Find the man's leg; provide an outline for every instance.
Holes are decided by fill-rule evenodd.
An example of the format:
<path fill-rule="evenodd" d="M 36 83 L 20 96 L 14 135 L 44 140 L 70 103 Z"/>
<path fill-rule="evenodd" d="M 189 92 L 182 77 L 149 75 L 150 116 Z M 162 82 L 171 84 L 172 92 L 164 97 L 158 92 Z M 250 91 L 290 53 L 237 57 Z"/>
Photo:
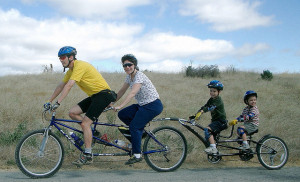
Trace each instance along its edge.
<path fill-rule="evenodd" d="M 83 130 L 84 137 L 85 149 L 91 149 L 92 141 L 92 136 L 91 125 L 93 121 L 87 117 L 85 116 L 82 121 L 81 126 Z"/>
<path fill-rule="evenodd" d="M 84 113 L 79 105 L 75 105 L 69 112 L 69 115 L 71 119 L 79 121 L 82 121 L 81 124 L 80 124 L 83 131 L 84 140 L 85 146 L 85 152 L 81 154 L 79 160 L 74 161 L 73 164 L 78 165 L 88 164 L 92 162 L 91 146 L 92 140 L 92 134 L 90 126 L 92 122 L 87 116 L 83 117 L 80 115 Z M 88 154 L 86 153 L 87 149 L 89 151 Z"/>
<path fill-rule="evenodd" d="M 83 112 L 79 105 L 75 105 L 77 106 L 73 106 L 70 110 L 69 113 L 69 117 L 74 120 L 81 121 L 83 120 L 83 117 L 80 115 L 84 113 Z"/>
<path fill-rule="evenodd" d="M 91 148 L 92 140 L 92 134 L 91 127 L 90 127 L 93 121 L 87 117 L 86 116 L 82 117 L 81 115 L 83 112 L 79 106 L 80 105 L 76 105 L 70 110 L 69 114 L 70 118 L 72 118 L 74 120 L 82 121 L 81 125 L 82 131 L 83 129 L 84 138 L 85 148 Z"/>

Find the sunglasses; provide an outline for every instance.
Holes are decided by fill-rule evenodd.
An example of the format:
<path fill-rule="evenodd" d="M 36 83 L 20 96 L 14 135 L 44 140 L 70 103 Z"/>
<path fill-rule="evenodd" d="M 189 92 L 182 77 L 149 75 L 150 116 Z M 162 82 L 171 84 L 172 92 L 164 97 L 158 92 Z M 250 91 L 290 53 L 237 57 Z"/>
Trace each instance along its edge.
<path fill-rule="evenodd" d="M 68 56 L 65 55 L 64 56 L 60 56 L 59 59 L 63 60 L 64 59 Z"/>
<path fill-rule="evenodd" d="M 128 67 L 130 67 L 134 64 L 130 63 L 125 63 L 124 65 L 123 63 L 123 68 Z"/>

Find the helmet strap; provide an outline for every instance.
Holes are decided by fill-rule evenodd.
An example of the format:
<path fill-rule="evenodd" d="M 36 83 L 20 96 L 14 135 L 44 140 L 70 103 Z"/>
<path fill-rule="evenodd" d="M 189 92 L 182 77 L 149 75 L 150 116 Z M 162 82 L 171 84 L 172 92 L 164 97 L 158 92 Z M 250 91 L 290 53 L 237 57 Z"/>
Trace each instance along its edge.
<path fill-rule="evenodd" d="M 134 66 L 134 70 L 130 73 L 131 76 L 135 73 L 136 69 Z"/>
<path fill-rule="evenodd" d="M 64 71 L 65 73 L 65 69 L 68 68 L 71 62 L 75 60 L 73 59 L 74 60 L 70 60 L 70 56 L 66 56 L 68 57 L 68 65 L 66 66 L 64 66 Z"/>
<path fill-rule="evenodd" d="M 70 60 L 70 56 L 66 56 L 68 57 L 68 65 L 64 67 L 67 68 L 73 60 Z"/>

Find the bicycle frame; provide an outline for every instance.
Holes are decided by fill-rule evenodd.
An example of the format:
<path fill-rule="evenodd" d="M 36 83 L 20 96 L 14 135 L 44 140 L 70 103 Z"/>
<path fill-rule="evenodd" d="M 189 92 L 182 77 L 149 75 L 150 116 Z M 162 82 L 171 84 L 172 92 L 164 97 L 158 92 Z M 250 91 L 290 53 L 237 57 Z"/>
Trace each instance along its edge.
<path fill-rule="evenodd" d="M 63 144 L 60 138 L 51 130 L 55 128 L 70 142 L 80 151 L 83 152 L 82 142 L 74 141 L 70 134 L 67 133 L 63 128 L 74 131 L 74 132 L 83 134 L 83 131 L 74 127 L 68 125 L 68 123 L 76 123 L 80 125 L 81 121 L 56 118 L 56 112 L 49 107 L 45 107 L 43 117 L 50 124 L 45 128 L 31 131 L 24 136 L 16 146 L 15 155 L 16 163 L 21 171 L 26 175 L 32 178 L 45 178 L 53 176 L 61 167 L 64 159 L 65 153 Z M 174 171 L 180 167 L 184 161 L 187 155 L 187 143 L 185 137 L 180 131 L 173 127 L 167 126 L 160 126 L 151 131 L 147 129 L 143 130 L 147 136 L 146 135 L 142 149 L 143 157 L 148 165 L 155 171 L 162 172 Z M 116 127 L 125 137 L 129 139 L 126 132 L 123 132 L 123 128 L 129 128 L 129 126 L 99 122 L 97 118 L 92 124 L 93 146 L 96 144 L 113 147 L 113 149 L 118 149 L 124 152 L 113 151 L 109 153 L 103 153 L 102 148 L 95 148 L 98 153 L 93 153 L 93 156 L 129 156 L 133 155 L 131 149 L 123 147 L 105 140 L 107 139 L 100 136 L 99 137 L 96 128 L 99 125 L 110 127 Z M 47 118 L 46 116 L 47 110 L 51 114 L 51 118 Z M 81 167 L 81 165 L 74 164 L 78 167 Z M 97 133 L 97 137 L 93 135 Z M 112 109 L 112 108 L 105 110 L 106 111 Z"/>
<path fill-rule="evenodd" d="M 207 147 L 210 145 L 208 141 L 196 131 L 191 127 L 196 127 L 204 131 L 205 127 L 202 126 L 196 123 L 195 120 L 187 120 L 179 118 L 171 117 L 169 118 L 161 118 L 153 120 L 154 121 L 165 121 L 163 120 L 177 121 L 183 126 L 196 136 L 197 138 L 201 140 L 204 145 L 205 143 L 205 147 Z M 216 144 L 217 142 L 217 147 L 223 147 L 229 149 L 239 150 L 238 147 L 233 147 L 228 145 L 228 143 L 230 143 L 234 142 L 234 143 L 244 141 L 241 139 L 230 139 L 233 135 L 234 128 L 234 124 L 231 129 L 231 132 L 229 136 L 225 136 L 218 134 L 215 136 Z M 247 139 L 250 145 L 251 142 L 256 144 L 261 144 L 261 141 L 266 137 L 270 135 L 267 135 L 261 138 L 258 142 L 253 140 L 252 137 L 252 135 L 249 135 L 248 139 Z M 244 153 L 239 152 L 238 153 L 222 154 L 215 154 L 213 155 L 224 156 L 231 156 L 240 155 Z M 256 149 L 253 153 L 252 151 L 251 154 L 257 154 Z M 220 140 L 220 138 L 225 138 L 223 139 L 225 140 Z M 226 138 L 228 138 L 228 139 L 224 139 Z"/>
<path fill-rule="evenodd" d="M 204 127 L 198 124 L 194 121 L 187 120 L 179 118 L 172 117 L 168 118 L 160 118 L 152 120 L 153 121 L 167 121 L 165 120 L 173 121 L 177 121 L 183 126 L 191 132 L 200 140 L 204 143 L 207 148 L 209 145 L 209 144 L 203 136 L 202 136 L 191 127 L 192 126 L 195 126 L 201 129 L 202 130 L 204 130 Z M 191 126 L 189 126 L 190 124 Z"/>
<path fill-rule="evenodd" d="M 67 125 L 62 122 L 69 123 L 75 123 L 79 124 L 82 122 L 80 121 L 64 119 L 60 119 L 55 117 L 56 115 L 56 111 L 52 112 L 52 117 L 51 117 L 49 126 L 45 129 L 44 139 L 43 140 L 40 149 L 40 153 L 43 153 L 44 147 L 47 141 L 48 136 L 48 132 L 51 131 L 51 130 L 53 126 L 71 142 L 76 148 L 82 152 L 83 152 L 83 149 L 77 144 L 75 142 L 70 135 L 64 132 L 60 126 L 64 127 L 82 134 L 84 132 L 73 127 Z M 132 155 L 130 150 L 121 147 L 115 144 L 102 139 L 92 135 L 93 139 L 97 140 L 106 145 L 114 147 L 120 149 L 124 151 L 124 153 L 93 153 L 93 156 L 123 156 Z M 165 150 L 165 145 L 158 141 L 152 133 L 151 131 L 148 131 L 144 129 L 144 132 L 152 138 L 158 145 L 162 146 L 162 150 L 143 151 L 143 155 L 158 152 L 163 152 L 168 150 L 166 148 Z M 93 135 L 98 125 L 102 125 L 110 127 L 122 127 L 129 128 L 128 126 L 119 124 L 112 124 L 100 122 L 99 123 L 97 118 L 92 124 L 93 125 L 92 130 Z"/>

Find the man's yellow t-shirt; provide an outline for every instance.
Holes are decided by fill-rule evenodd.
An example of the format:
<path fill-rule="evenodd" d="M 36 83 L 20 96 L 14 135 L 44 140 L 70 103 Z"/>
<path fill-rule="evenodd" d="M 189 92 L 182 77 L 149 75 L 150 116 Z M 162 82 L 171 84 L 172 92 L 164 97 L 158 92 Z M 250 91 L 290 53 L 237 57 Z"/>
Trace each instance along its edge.
<path fill-rule="evenodd" d="M 68 70 L 63 80 L 66 84 L 69 80 L 75 80 L 77 85 L 89 96 L 90 96 L 99 92 L 106 89 L 110 89 L 109 85 L 107 83 L 100 73 L 97 71 L 95 67 L 88 63 L 83 61 L 77 60 L 75 60 L 73 70 Z"/>

